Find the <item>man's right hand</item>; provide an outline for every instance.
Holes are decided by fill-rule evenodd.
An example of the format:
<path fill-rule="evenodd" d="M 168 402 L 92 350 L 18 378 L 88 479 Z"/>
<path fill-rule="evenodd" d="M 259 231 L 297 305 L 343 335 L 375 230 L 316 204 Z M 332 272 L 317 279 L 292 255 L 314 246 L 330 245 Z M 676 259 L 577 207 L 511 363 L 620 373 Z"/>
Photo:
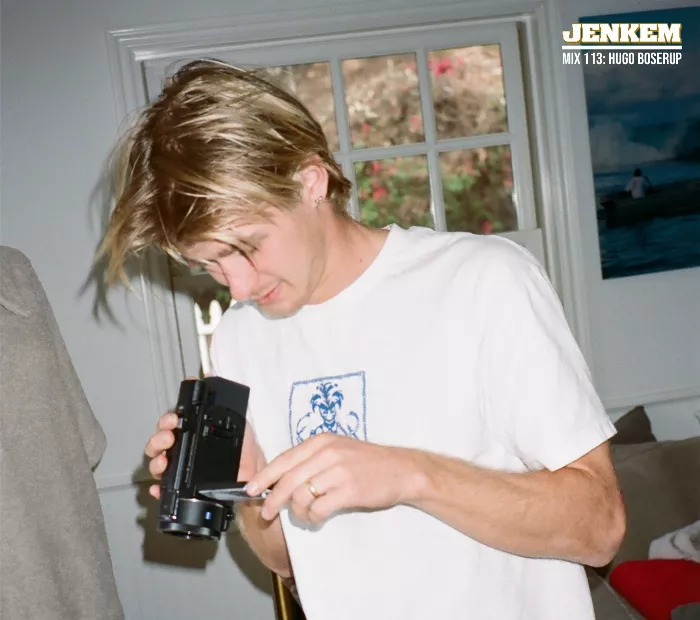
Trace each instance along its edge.
<path fill-rule="evenodd" d="M 284 536 L 279 517 L 272 522 L 264 520 L 260 517 L 260 501 L 244 501 L 236 504 L 237 523 L 240 532 L 263 564 L 284 578 L 291 578 L 292 571 Z M 150 458 L 149 471 L 156 480 L 161 480 L 167 466 L 167 459 L 165 452 L 173 446 L 175 439 L 173 431 L 178 425 L 178 415 L 169 411 L 159 419 L 156 431 L 150 438 L 145 448 L 145 454 Z M 268 464 L 256 439 L 252 427 L 246 422 L 238 480 L 245 483 Z M 160 484 L 153 484 L 148 491 L 157 500 L 160 496 Z"/>
<path fill-rule="evenodd" d="M 149 463 L 149 470 L 151 474 L 156 480 L 160 480 L 167 467 L 167 460 L 165 452 L 173 446 L 175 439 L 173 431 L 177 426 L 178 422 L 178 417 L 176 413 L 169 412 L 160 417 L 158 422 L 156 431 L 150 438 L 145 448 L 145 454 L 151 459 Z M 157 499 L 160 497 L 160 485 L 154 484 L 149 489 L 150 495 Z"/>
<path fill-rule="evenodd" d="M 284 578 L 291 578 L 292 570 L 279 517 L 272 522 L 264 520 L 259 516 L 261 503 L 253 500 L 238 502 L 236 508 L 237 524 L 245 539 L 263 564 Z M 178 423 L 178 415 L 172 411 L 160 416 L 155 433 L 149 439 L 145 448 L 145 455 L 150 458 L 149 471 L 156 480 L 161 479 L 167 467 L 167 458 L 165 452 L 171 448 L 175 441 L 174 431 Z M 238 478 L 238 482 L 247 482 L 259 471 L 268 465 L 264 455 L 258 444 L 252 427 L 246 421 Z M 160 499 L 160 484 L 154 484 L 149 489 L 150 496 Z"/>
<path fill-rule="evenodd" d="M 178 422 L 177 414 L 170 412 L 165 414 L 159 419 L 156 431 L 150 438 L 145 448 L 145 454 L 150 458 L 149 469 L 152 476 L 157 480 L 161 479 L 167 467 L 167 460 L 165 452 L 173 446 L 175 439 L 173 431 L 177 426 Z M 238 475 L 238 480 L 247 482 L 254 475 L 266 465 L 266 461 L 256 439 L 252 428 L 247 422 L 244 433 L 242 452 Z M 157 483 L 148 488 L 150 495 L 157 499 L 160 497 L 160 487 Z"/>

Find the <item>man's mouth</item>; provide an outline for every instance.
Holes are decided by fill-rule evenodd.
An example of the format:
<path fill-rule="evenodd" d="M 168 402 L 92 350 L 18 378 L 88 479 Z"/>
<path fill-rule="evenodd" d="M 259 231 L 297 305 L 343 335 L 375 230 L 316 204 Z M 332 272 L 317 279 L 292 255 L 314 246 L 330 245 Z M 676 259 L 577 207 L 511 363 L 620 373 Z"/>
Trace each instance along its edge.
<path fill-rule="evenodd" d="M 264 305 L 268 304 L 272 302 L 276 296 L 278 289 L 278 285 L 276 285 L 265 294 L 254 299 L 255 303 L 259 305 Z"/>

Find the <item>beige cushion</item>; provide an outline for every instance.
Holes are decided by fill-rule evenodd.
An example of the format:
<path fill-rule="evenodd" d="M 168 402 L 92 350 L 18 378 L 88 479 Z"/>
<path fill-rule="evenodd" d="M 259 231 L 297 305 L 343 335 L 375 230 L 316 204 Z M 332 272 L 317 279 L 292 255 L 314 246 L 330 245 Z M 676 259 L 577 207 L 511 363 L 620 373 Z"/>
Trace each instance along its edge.
<path fill-rule="evenodd" d="M 644 407 L 642 406 L 636 406 L 614 422 L 618 433 L 611 440 L 611 444 L 637 444 L 657 441 L 652 431 L 651 422 Z"/>
<path fill-rule="evenodd" d="M 648 558 L 649 544 L 656 538 L 690 524 L 700 519 L 700 436 L 683 440 L 655 442 L 635 445 L 612 445 L 613 459 L 619 478 L 627 510 L 627 533 L 620 550 L 612 564 L 613 567 L 626 560 Z"/>

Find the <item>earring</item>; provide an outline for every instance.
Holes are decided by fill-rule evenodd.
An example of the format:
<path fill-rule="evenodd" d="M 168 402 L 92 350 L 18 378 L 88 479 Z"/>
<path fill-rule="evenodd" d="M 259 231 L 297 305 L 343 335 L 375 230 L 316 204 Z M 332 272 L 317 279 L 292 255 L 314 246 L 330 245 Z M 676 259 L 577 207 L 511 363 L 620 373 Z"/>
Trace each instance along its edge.
<path fill-rule="evenodd" d="M 318 207 L 324 202 L 325 198 L 324 196 L 320 196 L 316 198 L 314 202 L 315 206 Z"/>

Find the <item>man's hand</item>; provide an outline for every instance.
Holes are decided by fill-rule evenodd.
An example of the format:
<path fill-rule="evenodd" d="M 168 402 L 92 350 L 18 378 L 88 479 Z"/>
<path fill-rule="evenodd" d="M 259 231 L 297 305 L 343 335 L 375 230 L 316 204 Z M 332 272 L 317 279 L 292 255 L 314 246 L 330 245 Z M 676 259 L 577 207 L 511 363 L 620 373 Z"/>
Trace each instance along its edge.
<path fill-rule="evenodd" d="M 285 541 L 279 520 L 270 522 L 260 518 L 260 504 L 257 500 L 236 503 L 236 520 L 239 530 L 261 562 L 271 570 L 286 578 L 291 577 L 292 573 Z M 144 453 L 151 459 L 148 470 L 157 481 L 161 479 L 167 467 L 167 458 L 165 452 L 173 446 L 175 439 L 174 430 L 177 426 L 178 416 L 174 413 L 166 413 L 159 419 L 156 430 L 147 443 Z M 267 465 L 264 455 L 258 444 L 252 427 L 246 422 L 243 440 L 242 452 L 238 475 L 238 482 L 246 482 Z M 160 486 L 155 484 L 150 487 L 149 492 L 157 500 L 160 496 Z"/>
<path fill-rule="evenodd" d="M 157 480 L 161 479 L 167 467 L 167 460 L 165 452 L 173 446 L 175 438 L 173 431 L 176 427 L 178 422 L 178 418 L 177 414 L 169 412 L 160 417 L 157 424 L 156 431 L 150 438 L 146 445 L 144 453 L 152 460 L 149 463 L 149 471 L 153 477 Z M 157 483 L 148 488 L 150 495 L 157 499 L 160 497 L 160 487 Z"/>
<path fill-rule="evenodd" d="M 247 491 L 251 495 L 274 485 L 262 508 L 261 517 L 274 520 L 285 505 L 303 522 L 322 523 L 340 510 L 388 508 L 398 504 L 410 505 L 432 515 L 474 539 L 494 548 L 524 556 L 556 558 L 598 566 L 605 565 L 614 555 L 625 532 L 624 508 L 606 443 L 560 470 L 513 473 L 483 469 L 463 461 L 417 450 L 382 446 L 344 437 L 327 434 L 314 437 L 280 455 L 250 480 Z"/>
<path fill-rule="evenodd" d="M 411 450 L 383 446 L 331 434 L 322 434 L 309 439 L 280 455 L 251 479 L 246 491 L 253 496 L 261 490 L 275 485 L 265 501 L 261 513 L 262 518 L 271 520 L 277 517 L 281 509 L 287 504 L 298 519 L 313 523 L 323 522 L 339 511 L 349 509 L 385 509 L 407 501 L 420 474 L 414 463 L 415 455 Z"/>
<path fill-rule="evenodd" d="M 145 453 L 151 460 L 149 464 L 149 470 L 152 476 L 157 480 L 161 479 L 167 467 L 167 460 L 165 452 L 173 446 L 175 440 L 174 431 L 178 422 L 178 416 L 174 413 L 166 413 L 159 419 L 156 431 L 149 440 L 145 448 Z M 252 428 L 246 423 L 244 434 L 241 460 L 238 475 L 238 481 L 247 481 L 265 466 L 266 462 L 262 451 L 258 445 Z M 150 487 L 149 492 L 157 500 L 160 496 L 160 487 L 157 483 Z"/>

